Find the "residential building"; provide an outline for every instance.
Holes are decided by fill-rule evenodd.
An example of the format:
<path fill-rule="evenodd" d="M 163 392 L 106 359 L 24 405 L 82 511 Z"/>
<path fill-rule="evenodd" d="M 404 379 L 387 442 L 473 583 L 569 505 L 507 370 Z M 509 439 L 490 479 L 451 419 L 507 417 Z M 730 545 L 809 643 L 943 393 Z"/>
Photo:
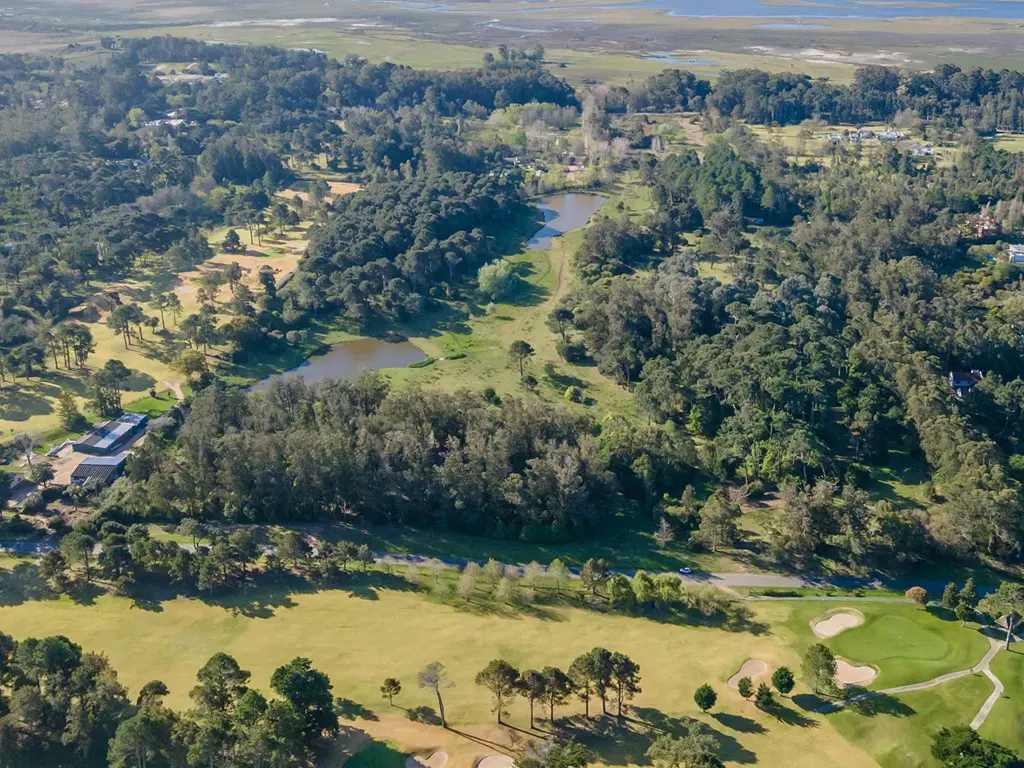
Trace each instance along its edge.
<path fill-rule="evenodd" d="M 984 378 L 983 374 L 980 370 L 974 369 L 970 371 L 953 371 L 949 373 L 949 381 L 951 388 L 953 388 L 958 399 L 962 399 L 979 382 Z"/>

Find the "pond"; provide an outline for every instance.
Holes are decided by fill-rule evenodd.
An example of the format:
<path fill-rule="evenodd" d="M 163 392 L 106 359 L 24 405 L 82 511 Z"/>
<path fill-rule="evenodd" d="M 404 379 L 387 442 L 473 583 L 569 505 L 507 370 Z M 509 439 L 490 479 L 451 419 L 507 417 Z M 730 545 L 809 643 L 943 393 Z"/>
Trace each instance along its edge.
<path fill-rule="evenodd" d="M 553 239 L 567 232 L 583 227 L 595 212 L 606 202 L 606 198 L 599 195 L 584 193 L 558 193 L 539 198 L 535 206 L 544 213 L 544 226 L 529 240 L 527 250 L 550 250 Z"/>
<path fill-rule="evenodd" d="M 424 352 L 410 342 L 390 342 L 375 338 L 364 338 L 356 340 L 334 344 L 327 353 L 311 357 L 296 368 L 264 379 L 250 388 L 257 391 L 268 389 L 274 380 L 299 376 L 309 384 L 326 378 L 351 378 L 364 371 L 406 367 L 410 364 L 424 360 L 426 356 Z"/>

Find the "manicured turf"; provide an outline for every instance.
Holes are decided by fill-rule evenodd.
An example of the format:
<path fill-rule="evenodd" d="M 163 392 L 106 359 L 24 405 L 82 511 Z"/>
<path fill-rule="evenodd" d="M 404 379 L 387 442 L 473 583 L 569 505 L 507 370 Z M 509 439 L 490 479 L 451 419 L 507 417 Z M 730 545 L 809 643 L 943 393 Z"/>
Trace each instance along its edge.
<path fill-rule="evenodd" d="M 829 715 L 827 720 L 852 743 L 860 745 L 884 768 L 936 768 L 940 765 L 930 754 L 931 739 L 939 728 L 970 722 L 992 690 L 992 683 L 982 675 L 971 675 L 934 688 L 893 697 L 881 697 L 865 702 L 861 705 Z"/>
<path fill-rule="evenodd" d="M 1024 753 L 1024 649 L 1015 644 L 1007 651 L 1000 651 L 991 662 L 991 671 L 1000 679 L 1004 686 L 1004 694 L 996 704 L 979 732 L 982 736 L 996 741 L 1016 750 L 1020 753 Z"/>
<path fill-rule="evenodd" d="M 283 589 L 255 590 L 217 604 L 182 598 L 134 607 L 128 599 L 100 595 L 91 605 L 77 605 L 67 598 L 0 608 L 0 628 L 21 637 L 63 633 L 92 650 L 105 651 L 132 692 L 156 676 L 170 686 L 169 704 L 185 708 L 197 669 L 218 649 L 228 652 L 253 673 L 253 683 L 264 688 L 274 668 L 297 654 L 305 655 L 332 677 L 336 694 L 361 706 L 387 712 L 377 689 L 385 676 L 397 676 L 405 685 L 397 703 L 406 708 L 436 705 L 429 693 L 415 688 L 415 674 L 427 661 L 442 660 L 456 685 L 446 692 L 447 710 L 456 728 L 492 719 L 487 693 L 473 684 L 473 675 L 491 659 L 500 656 L 519 666 L 566 665 L 579 653 L 599 644 L 628 653 L 642 667 L 643 691 L 635 701 L 637 718 L 671 728 L 677 716 L 699 716 L 691 697 L 697 685 L 708 680 L 719 690 L 719 704 L 711 714 L 700 718 L 721 735 L 729 761 L 814 768 L 825 764 L 856 768 L 872 764 L 857 746 L 845 743 L 821 716 L 800 711 L 787 700 L 776 716 L 762 713 L 724 685 L 749 656 L 799 669 L 799 657 L 774 628 L 783 627 L 800 607 L 787 602 L 754 605 L 750 617 L 730 629 L 679 625 L 568 608 L 535 607 L 528 614 L 499 610 L 488 603 L 448 606 L 410 590 L 380 574 L 376 586 L 308 593 L 291 593 Z M 651 736 L 638 733 L 607 747 L 606 761 L 620 765 L 639 760 Z M 518 700 L 512 704 L 512 725 L 526 726 L 526 706 Z"/>
<path fill-rule="evenodd" d="M 870 687 L 880 689 L 925 681 L 945 673 L 970 668 L 982 658 L 989 647 L 987 639 L 971 626 L 962 629 L 959 622 L 941 619 L 929 612 L 908 604 L 883 604 L 867 614 L 864 624 L 841 633 L 827 642 L 836 654 L 852 661 L 876 666 L 880 671 Z"/>

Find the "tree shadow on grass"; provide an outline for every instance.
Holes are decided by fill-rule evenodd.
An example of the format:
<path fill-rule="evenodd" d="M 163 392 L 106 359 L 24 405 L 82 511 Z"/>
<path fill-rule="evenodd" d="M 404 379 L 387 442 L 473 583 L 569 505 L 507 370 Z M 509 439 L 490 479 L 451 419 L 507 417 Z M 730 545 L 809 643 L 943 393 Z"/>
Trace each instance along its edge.
<path fill-rule="evenodd" d="M 373 711 L 354 701 L 338 696 L 335 700 L 335 710 L 339 717 L 344 720 L 354 720 L 358 718 L 366 720 L 376 721 L 379 719 Z"/>
<path fill-rule="evenodd" d="M 835 706 L 838 701 L 821 696 L 815 693 L 794 694 L 789 700 L 796 706 L 803 711 L 809 711 L 816 712 L 827 706 Z"/>
<path fill-rule="evenodd" d="M 22 562 L 9 569 L 0 569 L 0 606 L 6 607 L 19 605 L 25 602 L 48 599 L 54 595 L 46 582 L 39 575 L 36 563 Z"/>
<path fill-rule="evenodd" d="M 739 603 L 732 603 L 722 611 L 711 616 L 705 616 L 696 611 L 681 609 L 653 612 L 643 615 L 648 619 L 661 623 L 691 626 L 703 626 L 732 632 L 747 633 L 757 636 L 767 633 L 770 629 L 769 625 L 756 619 L 753 611 L 746 605 Z"/>
<path fill-rule="evenodd" d="M 459 599 L 449 605 L 459 611 L 479 616 L 499 616 L 512 619 L 523 618 L 533 618 L 545 621 L 560 622 L 565 621 L 565 617 L 560 613 L 535 603 L 518 602 L 513 605 L 503 603 L 499 604 L 486 598 L 468 600 Z"/>
<path fill-rule="evenodd" d="M 577 377 L 559 372 L 553 363 L 547 362 L 544 366 L 544 373 L 546 378 L 555 389 L 561 392 L 571 386 L 579 387 L 582 390 L 587 387 L 587 383 L 581 379 Z"/>
<path fill-rule="evenodd" d="M 860 715 L 868 717 L 879 715 L 887 715 L 897 717 L 905 717 L 915 714 L 916 710 L 896 697 L 886 694 L 880 694 L 855 702 L 849 703 L 845 708 L 851 710 Z"/>
<path fill-rule="evenodd" d="M 766 729 L 760 724 L 750 718 L 744 716 L 720 712 L 712 715 L 715 720 L 724 727 L 740 733 L 753 734 L 758 734 L 765 733 Z"/>
<path fill-rule="evenodd" d="M 815 728 L 819 727 L 819 721 L 809 717 L 798 710 L 790 708 L 777 701 L 774 707 L 768 712 L 774 717 L 781 722 L 787 725 L 796 726 L 804 728 Z"/>
<path fill-rule="evenodd" d="M 653 708 L 633 707 L 633 711 L 637 716 L 639 722 L 654 730 L 677 736 L 683 733 L 688 723 L 693 722 L 693 718 L 666 715 L 659 710 Z M 750 764 L 758 762 L 756 754 L 739 743 L 733 736 L 722 732 L 699 720 L 706 730 L 718 740 L 721 749 L 720 756 L 723 761 L 744 764 Z"/>
<path fill-rule="evenodd" d="M 433 708 L 429 706 L 424 705 L 412 708 L 406 710 L 406 716 L 410 721 L 432 725 L 441 725 L 441 719 Z"/>
<path fill-rule="evenodd" d="M 367 745 L 357 750 L 345 760 L 344 765 L 350 768 L 404 768 L 408 756 L 385 742 L 373 740 Z"/>
<path fill-rule="evenodd" d="M 74 581 L 64 592 L 78 605 L 90 606 L 94 604 L 97 598 L 105 592 L 103 588 L 95 582 L 87 583 L 83 581 Z"/>
<path fill-rule="evenodd" d="M 274 574 L 250 573 L 249 581 L 221 586 L 212 592 L 197 593 L 178 585 L 153 582 L 136 586 L 132 596 L 136 607 L 153 612 L 161 611 L 163 602 L 185 596 L 248 618 L 264 619 L 273 617 L 278 610 L 295 607 L 294 595 L 330 591 L 346 592 L 353 597 L 370 600 L 379 600 L 378 590 L 401 591 L 419 591 L 418 587 L 400 576 L 373 571 L 364 573 L 350 572 L 341 574 L 335 583 L 318 584 L 305 577 L 291 572 Z"/>

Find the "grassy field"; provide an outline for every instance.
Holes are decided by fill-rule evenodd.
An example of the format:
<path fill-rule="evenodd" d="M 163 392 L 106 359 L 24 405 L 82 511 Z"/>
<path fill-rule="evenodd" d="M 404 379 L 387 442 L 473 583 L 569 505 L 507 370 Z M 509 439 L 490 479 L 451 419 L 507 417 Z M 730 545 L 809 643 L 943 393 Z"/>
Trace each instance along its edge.
<path fill-rule="evenodd" d="M 849 742 L 863 746 L 882 768 L 939 768 L 939 764 L 929 753 L 932 736 L 941 728 L 970 722 L 992 690 L 992 683 L 981 674 L 958 679 L 933 689 L 905 694 L 895 697 L 881 697 L 829 716 L 829 721 Z"/>
<path fill-rule="evenodd" d="M 991 671 L 1000 679 L 1004 686 L 1004 695 L 996 704 L 987 720 L 980 730 L 982 737 L 993 739 L 1020 752 L 1024 752 L 1024 651 L 1016 645 L 1011 645 L 1009 651 L 999 653 L 991 662 Z"/>
<path fill-rule="evenodd" d="M 102 595 L 85 605 L 65 599 L 0 606 L 0 627 L 21 637 L 63 633 L 90 649 L 105 651 L 132 692 L 155 676 L 170 687 L 169 704 L 186 707 L 196 669 L 215 651 L 225 650 L 253 673 L 253 683 L 265 687 L 272 669 L 298 653 L 308 656 L 330 675 L 346 709 L 369 716 L 363 725 L 378 738 L 388 738 L 400 752 L 431 745 L 402 742 L 403 719 L 389 714 L 376 689 L 384 676 L 396 676 L 407 684 L 397 702 L 403 708 L 434 706 L 432 696 L 412 685 L 416 671 L 429 661 L 439 660 L 449 668 L 455 686 L 446 692 L 446 707 L 457 731 L 486 724 L 490 719 L 487 694 L 471 682 L 476 671 L 496 656 L 523 668 L 553 664 L 565 666 L 574 656 L 598 643 L 627 653 L 641 665 L 645 680 L 631 717 L 670 731 L 679 717 L 700 717 L 719 734 L 730 764 L 758 763 L 769 766 L 873 765 L 861 749 L 858 728 L 878 728 L 883 718 L 844 713 L 826 717 L 801 709 L 810 698 L 800 689 L 773 714 L 764 714 L 724 685 L 748 657 L 799 670 L 799 655 L 813 639 L 808 621 L 836 605 L 817 601 L 753 603 L 746 615 L 724 626 L 699 626 L 613 615 L 569 607 L 537 605 L 520 612 L 480 600 L 449 605 L 421 594 L 397 576 L 372 573 L 346 589 L 312 592 L 275 588 L 254 589 L 234 597 L 204 601 L 179 597 L 136 606 L 128 599 Z M 964 687 L 907 701 L 923 724 L 961 720 L 984 697 L 985 689 L 964 682 Z M 633 728 L 609 738 L 587 736 L 605 764 L 621 765 L 638 763 L 651 736 Z M 868 617 L 898 615 L 927 627 L 939 620 L 910 606 L 862 605 Z M 707 680 L 719 691 L 719 704 L 710 715 L 700 716 L 691 698 L 694 688 Z M 516 728 L 526 728 L 525 705 L 515 702 L 511 722 Z M 896 657 L 878 660 L 883 672 L 902 663 Z M 456 763 L 466 766 L 480 748 L 469 748 Z M 910 718 L 895 714 L 892 729 L 904 728 Z M 962 631 L 960 644 L 968 655 L 970 633 Z M 436 729 L 437 742 L 453 737 Z M 898 648 L 898 635 L 886 640 Z"/>
<path fill-rule="evenodd" d="M 588 410 L 598 419 L 613 415 L 632 415 L 634 407 L 630 393 L 599 373 L 594 366 L 577 366 L 566 363 L 556 352 L 558 337 L 545 326 L 546 317 L 571 286 L 573 278 L 571 257 L 579 246 L 583 231 L 575 230 L 555 239 L 549 251 L 523 251 L 508 257 L 516 266 L 522 280 L 522 289 L 510 301 L 495 303 L 488 312 L 481 304 L 471 302 L 462 308 L 453 308 L 454 318 L 447 320 L 444 328 L 431 321 L 424 333 L 423 326 L 399 328 L 438 363 L 426 368 L 389 371 L 390 378 L 400 384 L 413 382 L 447 389 L 492 387 L 502 396 L 523 396 L 527 394 L 521 384 L 518 368 L 509 361 L 507 349 L 510 341 L 520 339 L 529 342 L 537 353 L 527 364 L 528 370 L 540 383 L 534 396 Z M 607 193 L 607 200 L 596 215 L 637 215 L 649 205 L 648 190 L 627 185 Z M 570 385 L 582 390 L 583 404 L 575 405 L 567 402 L 563 394 Z M 526 223 L 525 233 L 533 234 L 541 225 L 532 220 Z M 617 211 L 621 202 L 625 213 Z M 454 355 L 465 355 L 457 359 L 449 359 Z"/>

